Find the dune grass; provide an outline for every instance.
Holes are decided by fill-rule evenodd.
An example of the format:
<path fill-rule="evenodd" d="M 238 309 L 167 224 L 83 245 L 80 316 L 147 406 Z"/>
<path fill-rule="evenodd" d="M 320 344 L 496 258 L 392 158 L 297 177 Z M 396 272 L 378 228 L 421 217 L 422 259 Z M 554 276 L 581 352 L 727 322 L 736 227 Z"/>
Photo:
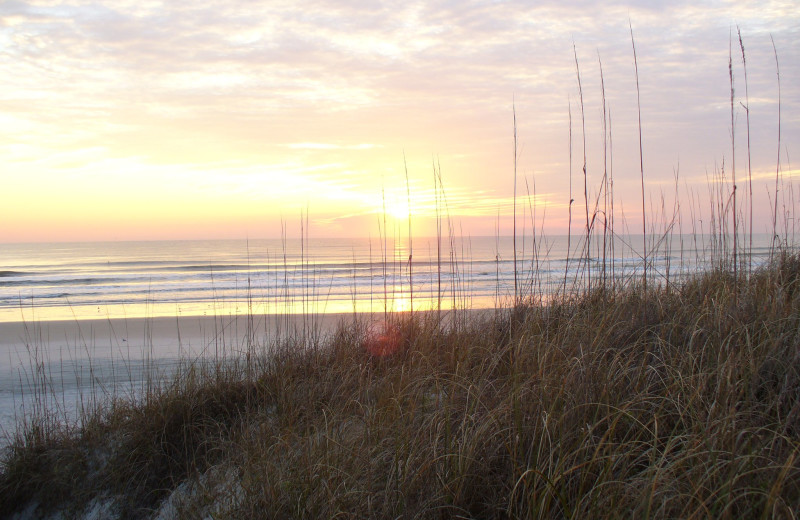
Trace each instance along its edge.
<path fill-rule="evenodd" d="M 140 403 L 120 402 L 93 415 L 80 429 L 33 426 L 5 453 L 0 480 L 0 510 L 10 512 L 36 502 L 40 512 L 57 508 L 76 515 L 101 503 L 124 518 L 147 518 L 159 511 L 184 517 L 261 518 L 265 517 L 474 518 L 634 517 L 649 518 L 791 518 L 800 501 L 800 256 L 780 253 L 772 263 L 737 285 L 729 271 L 719 270 L 696 277 L 676 288 L 631 285 L 614 293 L 600 289 L 576 298 L 556 300 L 548 306 L 524 305 L 453 327 L 441 327 L 434 313 L 392 316 L 397 351 L 384 356 L 369 355 L 364 324 L 343 325 L 328 341 L 310 350 L 285 340 L 275 353 L 246 365 L 185 366 L 173 380 L 152 390 Z"/>

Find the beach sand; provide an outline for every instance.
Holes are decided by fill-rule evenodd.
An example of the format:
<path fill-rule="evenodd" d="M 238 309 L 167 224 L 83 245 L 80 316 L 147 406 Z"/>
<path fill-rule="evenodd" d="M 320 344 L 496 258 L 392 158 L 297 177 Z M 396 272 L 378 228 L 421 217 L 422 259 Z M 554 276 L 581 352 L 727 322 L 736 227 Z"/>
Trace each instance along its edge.
<path fill-rule="evenodd" d="M 351 323 L 355 320 L 380 321 L 384 318 L 384 312 L 371 313 L 330 313 L 313 315 L 291 314 L 265 314 L 257 315 L 157 317 L 147 318 L 115 318 L 105 319 L 21 322 L 0 322 L 0 367 L 7 364 L 10 353 L 36 351 L 49 354 L 66 353 L 83 356 L 109 357 L 124 353 L 126 357 L 138 354 L 159 357 L 171 357 L 183 355 L 196 356 L 207 355 L 224 348 L 229 355 L 247 345 L 248 336 L 253 339 L 256 346 L 265 346 L 279 338 L 322 338 L 333 333 L 339 323 Z M 472 317 L 494 310 L 472 309 L 463 312 Z M 443 311 L 442 316 L 446 323 L 452 317 L 452 313 Z M 436 311 L 414 311 L 419 315 Z"/>
<path fill-rule="evenodd" d="M 242 315 L 221 317 L 200 316 L 56 321 L 37 321 L 33 323 L 15 322 L 0 322 L 0 357 L 8 358 L 8 354 L 19 351 L 45 350 L 52 353 L 59 351 L 80 355 L 88 353 L 105 357 L 123 352 L 133 356 L 138 349 L 144 354 L 168 357 L 175 355 L 203 355 L 216 347 L 237 348 L 245 345 L 249 334 L 258 346 L 277 338 L 312 332 L 321 335 L 330 334 L 342 320 L 353 320 L 353 314 L 323 314 L 315 316 L 299 315 L 258 315 L 251 318 Z M 8 363 L 6 358 L 0 365 Z"/>
<path fill-rule="evenodd" d="M 248 351 L 248 344 L 255 345 L 255 355 L 269 353 L 268 349 L 283 338 L 324 340 L 342 320 L 354 320 L 354 314 L 327 314 L 318 316 L 290 315 L 257 315 L 250 320 L 247 316 L 212 317 L 202 316 L 59 321 L 13 322 L 0 322 L 0 448 L 7 444 L 9 437 L 20 425 L 21 419 L 42 404 L 66 421 L 72 421 L 80 415 L 79 409 L 96 398 L 101 400 L 140 393 L 142 388 L 154 379 L 167 381 L 180 363 L 198 360 L 230 359 L 240 357 Z"/>
<path fill-rule="evenodd" d="M 241 359 L 246 354 L 269 355 L 270 349 L 285 339 L 307 344 L 325 344 L 326 337 L 334 333 L 338 325 L 358 320 L 365 324 L 384 321 L 384 313 L 339 314 L 312 315 L 246 315 L 219 317 L 197 316 L 26 322 L 0 322 L 0 448 L 8 442 L 8 435 L 19 427 L 21 418 L 31 413 L 31 405 L 44 405 L 68 421 L 74 420 L 87 402 L 138 394 L 152 381 L 168 382 L 180 365 L 186 362 Z M 487 310 L 470 310 L 466 315 L 474 318 Z M 446 324 L 454 315 L 444 311 L 441 318 Z"/>

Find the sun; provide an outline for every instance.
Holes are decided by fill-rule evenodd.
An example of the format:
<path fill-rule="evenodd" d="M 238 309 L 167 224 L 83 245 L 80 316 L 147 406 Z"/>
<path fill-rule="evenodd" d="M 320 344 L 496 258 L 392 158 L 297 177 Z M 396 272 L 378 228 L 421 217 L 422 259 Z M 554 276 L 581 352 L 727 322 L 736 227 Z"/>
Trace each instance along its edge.
<path fill-rule="evenodd" d="M 385 211 L 386 215 L 396 220 L 406 220 L 410 218 L 410 214 L 411 212 L 408 204 L 406 200 L 397 198 L 390 200 L 386 200 L 385 205 Z M 383 206 L 380 211 L 384 211 Z"/>

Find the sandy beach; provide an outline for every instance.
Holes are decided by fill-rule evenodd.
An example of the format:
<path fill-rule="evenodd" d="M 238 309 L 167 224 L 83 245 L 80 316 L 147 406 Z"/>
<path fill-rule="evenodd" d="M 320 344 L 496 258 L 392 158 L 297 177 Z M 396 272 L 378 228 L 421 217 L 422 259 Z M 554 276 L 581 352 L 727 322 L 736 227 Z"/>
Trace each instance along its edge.
<path fill-rule="evenodd" d="M 138 318 L 119 318 L 84 320 L 38 320 L 34 322 L 0 322 L 0 367 L 7 365 L 9 354 L 38 350 L 44 353 L 70 353 L 80 356 L 110 357 L 124 352 L 126 356 L 134 356 L 138 353 L 158 357 L 172 357 L 184 355 L 197 356 L 213 354 L 214 349 L 225 349 L 227 355 L 244 346 L 249 334 L 257 346 L 264 346 L 276 339 L 306 335 L 321 338 L 332 333 L 340 322 L 351 322 L 355 319 L 373 321 L 384 319 L 384 312 L 370 313 L 331 313 L 311 315 L 295 314 L 273 314 L 222 316 L 198 316 Z M 460 310 L 474 316 L 493 311 L 485 309 Z M 451 316 L 451 312 L 443 311 L 442 316 L 447 321 Z M 414 311 L 420 314 L 434 311 Z"/>
<path fill-rule="evenodd" d="M 0 322 L 0 356 L 7 359 L 0 362 L 0 366 L 6 364 L 9 353 L 39 349 L 53 353 L 57 351 L 98 355 L 102 357 L 124 352 L 128 355 L 135 355 L 137 351 L 150 355 L 171 357 L 175 355 L 202 355 L 214 348 L 238 348 L 250 333 L 258 345 L 289 334 L 303 333 L 324 335 L 333 331 L 340 321 L 353 319 L 353 314 L 288 315 L 273 315 L 242 316 L 201 316 L 82 320 L 15 322 Z"/>
<path fill-rule="evenodd" d="M 265 354 L 283 339 L 306 341 L 309 345 L 318 339 L 324 345 L 325 337 L 333 333 L 339 323 L 355 320 L 383 321 L 384 313 L 330 313 L 317 315 L 283 314 L 224 316 L 196 316 L 85 320 L 17 322 L 0 322 L 0 435 L 14 431 L 23 415 L 30 413 L 29 403 L 44 399 L 49 408 L 74 419 L 77 410 L 90 398 L 115 397 L 140 388 L 142 384 L 154 378 L 168 380 L 173 370 L 182 362 L 199 360 L 234 359 L 248 353 Z M 442 312 L 445 323 L 453 317 L 452 313 Z M 474 316 L 486 311 L 472 310 L 467 312 Z"/>
<path fill-rule="evenodd" d="M 5 435 L 13 433 L 24 415 L 30 414 L 33 405 L 43 401 L 50 408 L 68 419 L 74 419 L 79 408 L 94 398 L 119 396 L 134 392 L 153 377 L 168 377 L 180 361 L 207 359 L 233 358 L 245 354 L 249 344 L 268 349 L 277 340 L 288 337 L 299 338 L 305 333 L 309 339 L 321 338 L 333 332 L 340 321 L 353 319 L 353 314 L 325 314 L 316 316 L 300 315 L 270 315 L 218 317 L 201 316 L 59 321 L 13 322 L 0 322 L 0 447 L 6 443 Z M 162 375 L 154 376 L 154 370 Z"/>

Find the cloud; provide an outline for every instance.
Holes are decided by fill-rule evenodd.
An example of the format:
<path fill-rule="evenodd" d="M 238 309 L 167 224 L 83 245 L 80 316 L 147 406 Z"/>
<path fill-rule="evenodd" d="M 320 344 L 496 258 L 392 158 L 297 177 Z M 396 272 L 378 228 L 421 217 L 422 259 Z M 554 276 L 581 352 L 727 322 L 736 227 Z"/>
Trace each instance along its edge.
<path fill-rule="evenodd" d="M 800 89 L 800 17 L 793 2 L 773 1 L 674 2 L 522 1 L 367 2 L 363 1 L 255 2 L 214 0 L 206 2 L 9 0 L 0 4 L 0 103 L 0 161 L 26 168 L 20 149 L 40 157 L 100 146 L 111 158 L 135 158 L 145 167 L 202 163 L 217 167 L 232 159 L 268 169 L 293 164 L 303 168 L 337 163 L 336 175 L 346 175 L 367 194 L 385 176 L 403 176 L 404 151 L 412 179 L 421 185 L 429 181 L 431 156 L 442 158 L 459 188 L 484 198 L 467 203 L 491 213 L 509 189 L 511 104 L 516 106 L 523 172 L 536 171 L 543 193 L 557 194 L 567 187 L 568 107 L 573 107 L 574 139 L 579 139 L 579 104 L 573 47 L 574 42 L 583 85 L 590 177 L 597 179 L 602 159 L 602 108 L 599 59 L 602 63 L 606 102 L 613 120 L 614 156 L 621 194 L 638 169 L 636 90 L 629 27 L 631 22 L 637 47 L 647 167 L 654 176 L 669 174 L 677 161 L 692 176 L 730 151 L 728 43 L 732 35 L 736 94 L 744 96 L 743 72 L 735 29 L 740 26 L 746 51 L 754 149 L 766 149 L 776 137 L 777 91 L 770 35 L 774 37 L 781 65 L 784 143 L 800 142 Z M 744 113 L 738 107 L 735 130 L 742 136 Z M 763 171 L 775 153 L 755 157 Z"/>
<path fill-rule="evenodd" d="M 368 150 L 381 147 L 380 145 L 365 143 L 350 145 L 343 145 L 328 143 L 323 143 L 306 142 L 302 143 L 292 143 L 285 145 L 287 147 L 291 149 L 304 150 Z"/>

